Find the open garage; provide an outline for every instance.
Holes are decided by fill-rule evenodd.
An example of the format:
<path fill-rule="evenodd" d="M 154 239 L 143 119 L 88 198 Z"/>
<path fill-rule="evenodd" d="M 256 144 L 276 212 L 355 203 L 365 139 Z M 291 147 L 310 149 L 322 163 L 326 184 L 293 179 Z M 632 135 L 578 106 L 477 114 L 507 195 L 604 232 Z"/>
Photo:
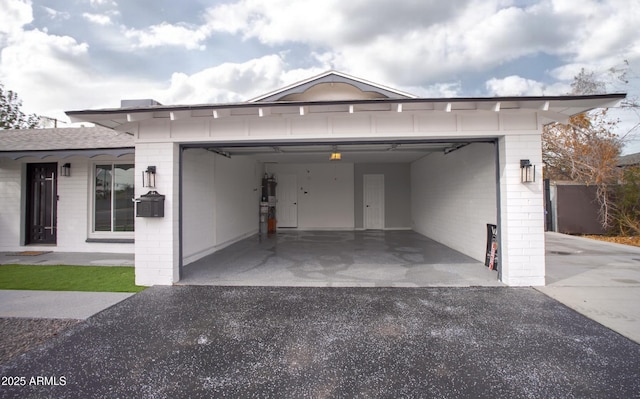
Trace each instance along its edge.
<path fill-rule="evenodd" d="M 466 142 L 390 141 L 386 142 L 280 143 L 259 146 L 247 145 L 185 146 L 182 153 L 183 171 L 182 187 L 183 283 L 255 285 L 343 285 L 370 286 L 492 285 L 496 283 L 499 275 L 484 268 L 486 253 L 486 225 L 497 223 L 496 139 Z M 276 234 L 269 234 L 264 215 L 258 213 L 259 205 L 270 199 L 275 206 Z M 269 199 L 263 189 L 269 180 L 276 183 L 275 195 Z M 340 154 L 340 159 L 331 159 L 331 154 Z"/>
<path fill-rule="evenodd" d="M 214 255 L 233 257 L 233 246 L 261 239 L 260 230 L 288 234 L 287 241 L 333 240 L 337 250 L 342 232 L 351 232 L 356 242 L 371 232 L 413 232 L 417 238 L 405 247 L 414 249 L 416 242 L 426 239 L 469 259 L 477 269 L 486 271 L 487 225 L 496 225 L 494 249 L 499 260 L 496 278 L 510 286 L 545 285 L 544 220 L 542 189 L 541 131 L 544 123 L 566 122 L 570 116 L 596 108 L 616 105 L 625 95 L 464 98 L 422 98 L 334 71 L 330 71 L 245 102 L 195 105 L 163 105 L 151 100 L 124 101 L 119 108 L 67 112 L 73 120 L 90 122 L 132 135 L 135 141 L 135 175 L 153 177 L 152 184 L 135 184 L 136 198 L 162 198 L 158 212 L 138 214 L 135 225 L 135 261 L 137 285 L 172 284 L 188 278 L 189 265 Z M 347 274 L 360 278 L 368 272 L 364 261 Z M 303 232 L 335 232 L 333 238 L 315 238 Z M 265 176 L 277 185 L 265 197 L 263 190 Z M 309 251 L 308 256 L 322 263 L 322 256 Z M 388 284 L 407 283 L 410 274 Z M 318 266 L 311 261 L 292 269 Z M 386 279 L 362 281 L 376 285 Z M 421 250 L 427 265 L 429 251 Z M 384 252 L 375 258 L 388 259 Z"/>

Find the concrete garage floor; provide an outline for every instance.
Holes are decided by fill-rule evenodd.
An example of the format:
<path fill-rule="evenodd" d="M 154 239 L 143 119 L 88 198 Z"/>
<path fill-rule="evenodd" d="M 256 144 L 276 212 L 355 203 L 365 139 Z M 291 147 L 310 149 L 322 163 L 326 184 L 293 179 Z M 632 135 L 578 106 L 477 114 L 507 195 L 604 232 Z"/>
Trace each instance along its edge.
<path fill-rule="evenodd" d="M 332 397 L 357 398 L 603 398 L 631 398 L 640 396 L 640 346 L 531 288 L 332 288 L 284 287 L 156 286 L 148 289 L 82 322 L 46 345 L 0 367 L 0 376 L 25 376 L 26 386 L 1 386 L 0 394 L 3 398 L 82 397 L 171 398 L 248 397 L 283 398 Z M 57 385 L 30 384 L 31 378 L 40 376 Z"/>
<path fill-rule="evenodd" d="M 442 286 L 457 287 L 480 286 L 504 286 L 498 279 L 496 271 L 491 271 L 481 263 L 417 233 L 412 231 L 313 231 L 280 230 L 275 235 L 257 235 L 241 241 L 184 267 L 182 279 L 178 284 L 189 285 L 293 286 L 374 287 L 429 287 Z"/>

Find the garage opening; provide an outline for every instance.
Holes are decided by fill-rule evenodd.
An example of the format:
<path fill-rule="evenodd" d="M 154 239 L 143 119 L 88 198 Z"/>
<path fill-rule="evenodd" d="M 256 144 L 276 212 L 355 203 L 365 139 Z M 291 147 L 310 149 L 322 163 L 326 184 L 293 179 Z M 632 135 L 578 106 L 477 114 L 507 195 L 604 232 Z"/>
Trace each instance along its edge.
<path fill-rule="evenodd" d="M 440 286 L 499 285 L 498 274 L 484 266 L 486 256 L 487 224 L 498 224 L 497 165 L 497 147 L 493 139 L 480 141 L 406 141 L 239 144 L 235 143 L 184 145 L 181 152 L 181 284 L 328 286 Z M 275 193 L 262 190 L 266 180 L 275 181 Z"/>

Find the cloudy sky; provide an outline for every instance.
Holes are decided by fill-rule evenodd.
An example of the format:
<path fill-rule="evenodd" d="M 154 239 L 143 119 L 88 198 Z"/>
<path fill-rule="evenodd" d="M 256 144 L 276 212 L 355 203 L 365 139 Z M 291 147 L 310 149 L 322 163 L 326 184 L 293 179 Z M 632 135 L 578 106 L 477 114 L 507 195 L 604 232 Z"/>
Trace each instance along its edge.
<path fill-rule="evenodd" d="M 427 97 L 568 94 L 573 77 L 584 67 L 611 82 L 607 90 L 639 93 L 640 55 L 640 0 L 625 0 L 339 0 L 0 0 L 0 82 L 19 93 L 26 111 L 66 120 L 63 111 L 118 106 L 121 99 L 152 98 L 166 104 L 182 104 L 241 101 L 331 69 Z M 607 71 L 613 67 L 621 67 L 626 59 L 631 65 L 631 85 L 616 83 Z"/>

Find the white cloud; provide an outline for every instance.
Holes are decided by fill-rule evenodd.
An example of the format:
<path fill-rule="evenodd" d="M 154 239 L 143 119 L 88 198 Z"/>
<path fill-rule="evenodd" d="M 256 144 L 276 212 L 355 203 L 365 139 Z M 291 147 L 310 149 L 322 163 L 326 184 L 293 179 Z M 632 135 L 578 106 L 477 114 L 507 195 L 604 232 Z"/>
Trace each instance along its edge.
<path fill-rule="evenodd" d="M 512 75 L 501 79 L 493 78 L 484 83 L 490 96 L 532 96 L 555 95 L 560 95 L 567 94 L 570 90 L 569 84 L 559 83 L 548 85 L 538 81 L 524 78 L 516 75 Z"/>
<path fill-rule="evenodd" d="M 113 7 L 117 7 L 117 3 L 113 0 L 89 0 L 90 4 L 94 7 L 99 7 L 106 6 Z"/>
<path fill-rule="evenodd" d="M 460 97 L 462 92 L 462 86 L 461 82 L 451 82 L 447 83 L 438 83 L 426 87 L 422 86 L 406 87 L 399 88 L 402 90 L 420 97 L 431 98 L 447 98 Z"/>
<path fill-rule="evenodd" d="M 71 109 L 83 109 L 89 107 L 108 107 L 118 106 L 120 98 L 142 96 L 161 88 L 157 84 L 139 79 L 117 76 L 104 76 L 93 69 L 88 50 L 88 44 L 79 42 L 68 36 L 51 35 L 45 31 L 35 30 L 19 31 L 14 33 L 9 44 L 3 47 L 0 56 L 0 82 L 5 83 L 6 87 L 17 92 L 23 103 L 23 110 L 27 113 L 31 113 L 68 120 L 63 111 Z"/>
<path fill-rule="evenodd" d="M 110 25 L 113 23 L 112 22 L 111 18 L 107 15 L 103 14 L 83 13 L 82 16 L 87 20 L 93 23 L 104 26 Z"/>
<path fill-rule="evenodd" d="M 288 43 L 301 43 L 330 54 L 331 63 L 335 68 L 374 80 L 395 81 L 402 85 L 448 80 L 472 68 L 478 71 L 490 69 L 524 56 L 533 56 L 543 53 L 569 60 L 575 59 L 590 63 L 617 63 L 616 57 L 640 58 L 640 38 L 637 34 L 640 2 L 624 0 L 586 0 L 578 6 L 568 0 L 542 0 L 524 7 L 515 7 L 511 1 L 489 0 L 472 0 L 467 2 L 354 0 L 347 2 L 336 0 L 309 3 L 273 0 L 267 8 L 260 0 L 239 0 L 209 9 L 205 16 L 208 28 L 215 31 L 242 35 L 245 39 L 254 38 L 268 45 L 282 45 Z"/>
<path fill-rule="evenodd" d="M 152 97 L 164 103 L 197 103 L 244 100 L 309 77 L 329 69 L 334 69 L 425 97 L 451 97 L 469 94 L 461 85 L 471 80 L 486 82 L 484 87 L 490 95 L 550 95 L 567 93 L 572 79 L 582 67 L 604 71 L 625 59 L 640 62 L 640 37 L 637 33 L 640 2 L 625 0 L 584 0 L 578 7 L 573 0 L 463 0 L 452 2 L 437 0 L 330 0 L 309 2 L 270 0 L 268 6 L 261 0 L 231 0 L 191 15 L 201 15 L 199 22 L 168 22 L 162 11 L 136 20 L 139 24 L 149 20 L 147 27 L 121 26 L 114 0 L 84 0 L 85 9 L 95 9 L 82 15 L 86 21 L 68 27 L 58 23 L 54 31 L 75 33 L 51 35 L 39 20 L 33 24 L 32 2 L 27 0 L 0 0 L 0 80 L 18 92 L 29 111 L 47 114 L 53 110 L 117 106 L 121 98 Z M 136 63 L 149 56 L 149 76 L 158 71 L 157 62 L 172 65 L 165 57 L 183 57 L 197 73 L 185 73 L 175 68 L 154 80 L 127 76 L 129 72 L 117 55 L 131 49 L 136 50 Z M 525 57 L 535 63 L 539 54 L 546 54 L 555 62 L 553 71 L 540 71 L 560 83 L 527 79 L 528 71 L 520 71 L 509 77 L 499 73 L 501 66 Z M 248 45 L 230 49 L 225 41 L 230 34 L 246 40 Z M 95 24 L 110 25 L 110 35 L 99 35 L 85 29 L 97 29 Z M 131 9 L 141 7 L 122 2 L 123 14 L 136 15 Z M 240 62 L 222 63 L 230 54 Z M 48 9 L 51 16 L 64 17 L 59 11 Z M 185 7 L 201 7 L 195 2 L 186 2 Z M 493 79 L 485 78 L 486 71 L 492 71 Z M 301 69 L 291 69 L 294 59 Z M 291 47 L 289 54 L 280 50 Z"/>
<path fill-rule="evenodd" d="M 183 47 L 189 50 L 203 50 L 207 47 L 201 43 L 208 37 L 208 33 L 206 29 L 188 26 L 189 25 L 175 25 L 164 22 L 160 24 L 151 26 L 145 30 L 131 29 L 124 29 L 124 36 L 135 41 L 133 48 L 152 48 L 164 46 L 172 46 Z"/>
<path fill-rule="evenodd" d="M 623 59 L 640 59 L 640 35 L 638 35 L 638 20 L 640 20 L 640 2 L 624 0 L 610 0 L 606 1 L 588 0 L 583 0 L 578 8 L 573 2 L 566 0 L 551 0 L 553 10 L 566 24 L 572 28 L 572 40 L 565 43 L 565 54 L 569 55 L 574 62 L 593 64 L 600 66 L 617 64 Z"/>
<path fill-rule="evenodd" d="M 67 20 L 72 16 L 67 12 L 61 12 L 57 10 L 45 6 L 41 6 L 41 7 L 52 20 L 59 19 L 63 20 Z"/>
<path fill-rule="evenodd" d="M 549 16 L 536 9 L 525 10 L 517 8 L 498 9 L 500 3 L 496 1 L 469 1 L 466 5 L 459 2 L 423 1 L 396 2 L 355 0 L 348 3 L 338 0 L 308 3 L 277 0 L 267 8 L 259 0 L 241 0 L 235 3 L 212 8 L 206 15 L 208 25 L 212 30 L 242 35 L 246 38 L 256 38 L 267 45 L 278 45 L 286 43 L 303 43 L 315 48 L 329 48 L 331 63 L 338 69 L 372 79 L 387 81 L 392 79 L 401 84 L 413 84 L 438 79 L 444 79 L 473 65 L 479 68 L 495 66 L 509 59 L 538 52 L 546 45 L 557 42 L 558 38 L 552 29 L 541 31 L 532 14 L 538 13 L 545 21 Z M 533 45 L 529 34 L 537 31 Z"/>
<path fill-rule="evenodd" d="M 469 0 L 454 3 L 435 0 L 389 2 L 385 0 L 354 0 L 347 2 L 340 0 L 327 0 L 320 2 L 292 2 L 288 0 L 271 0 L 267 8 L 261 0 L 240 0 L 233 3 L 220 5 L 209 9 L 204 17 L 212 30 L 230 33 L 240 33 L 247 37 L 256 37 L 266 44 L 275 45 L 290 42 L 298 42 L 322 46 L 338 46 L 344 43 L 366 42 L 375 37 L 392 33 L 401 30 L 411 30 L 418 27 L 436 24 L 451 17 L 459 9 L 464 7 Z"/>
<path fill-rule="evenodd" d="M 323 69 L 316 68 L 287 70 L 287 64 L 282 55 L 270 55 L 250 60 L 243 63 L 226 63 L 189 75 L 182 73 L 174 73 L 169 88 L 157 93 L 160 102 L 172 104 L 191 104 L 217 102 L 232 102 L 245 101 L 251 98 L 320 73 Z"/>
<path fill-rule="evenodd" d="M 30 23 L 33 19 L 33 15 L 30 1 L 0 0 L 0 21 L 0 40 L 3 34 L 10 36 L 20 32 L 25 24 Z"/>

